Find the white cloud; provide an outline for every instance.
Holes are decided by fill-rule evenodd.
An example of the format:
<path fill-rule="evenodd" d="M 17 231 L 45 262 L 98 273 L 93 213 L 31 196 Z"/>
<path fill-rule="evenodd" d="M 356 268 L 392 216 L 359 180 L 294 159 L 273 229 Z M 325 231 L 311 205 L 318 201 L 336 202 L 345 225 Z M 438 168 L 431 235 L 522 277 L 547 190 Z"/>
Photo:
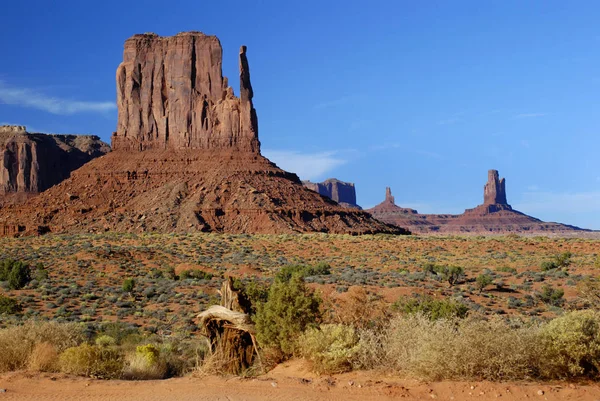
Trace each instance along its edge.
<path fill-rule="evenodd" d="M 0 81 L 0 104 L 6 104 L 38 109 L 54 114 L 61 115 L 68 115 L 85 112 L 106 112 L 116 109 L 116 104 L 113 102 L 104 102 L 82 101 L 52 97 L 32 89 L 26 88 L 18 88 L 7 85 L 2 81 Z"/>
<path fill-rule="evenodd" d="M 313 153 L 304 153 L 296 151 L 283 150 L 263 149 L 261 153 L 280 167 L 285 170 L 295 173 L 303 180 L 310 180 L 319 179 L 334 169 L 348 162 L 336 155 L 340 152 L 334 151 L 321 152 Z"/>
<path fill-rule="evenodd" d="M 547 115 L 547 113 L 524 113 L 514 116 L 517 118 L 533 118 L 542 117 Z"/>

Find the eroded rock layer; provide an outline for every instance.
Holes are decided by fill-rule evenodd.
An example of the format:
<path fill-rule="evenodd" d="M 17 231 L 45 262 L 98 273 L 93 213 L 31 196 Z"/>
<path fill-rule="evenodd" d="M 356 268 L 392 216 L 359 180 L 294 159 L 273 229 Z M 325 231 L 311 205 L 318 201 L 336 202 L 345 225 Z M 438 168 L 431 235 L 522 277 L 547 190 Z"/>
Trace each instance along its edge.
<path fill-rule="evenodd" d="M 0 205 L 10 203 L 19 203 L 47 189 L 69 177 L 70 173 L 89 161 L 110 151 L 110 147 L 96 136 L 86 135 L 52 135 L 36 133 L 27 133 L 25 126 L 0 126 Z"/>
<path fill-rule="evenodd" d="M 536 234 L 557 233 L 570 233 L 580 231 L 590 231 L 573 226 L 550 222 L 545 222 L 513 209 L 507 202 L 504 178 L 499 179 L 498 171 L 491 169 L 488 173 L 488 181 L 484 187 L 484 203 L 459 215 L 445 214 L 420 214 L 415 210 L 397 206 L 389 188 L 386 188 L 386 198 L 383 202 L 367 211 L 378 220 L 407 229 L 414 233 L 440 233 L 455 234 L 464 233 L 483 234 L 530 233 Z"/>
<path fill-rule="evenodd" d="M 303 185 L 309 189 L 333 200 L 343 206 L 347 207 L 360 209 L 356 202 L 356 192 L 354 183 L 343 182 L 334 178 L 332 178 L 320 183 L 314 183 L 310 181 L 302 181 Z"/>
<path fill-rule="evenodd" d="M 375 233 L 406 233 L 406 231 L 373 219 L 367 212 L 345 208 L 305 188 L 296 175 L 282 170 L 261 155 L 256 114 L 252 102 L 253 95 L 245 46 L 241 48 L 239 57 L 240 79 L 240 98 L 236 97 L 221 72 L 221 47 L 218 38 L 191 31 L 165 39 L 152 34 L 134 36 L 125 43 L 124 60 L 117 70 L 118 127 L 112 138 L 113 152 L 84 165 L 66 180 L 30 200 L 25 207 L 8 207 L 0 209 L 0 234 L 10 235 L 41 232 L 90 232 L 113 231 L 140 232 L 183 232 L 204 231 L 238 233 L 274 233 L 319 232 L 356 234 Z"/>
<path fill-rule="evenodd" d="M 245 46 L 241 47 L 239 56 L 240 72 L 240 98 L 236 97 L 226 78 L 222 77 L 222 48 L 217 36 L 208 36 L 198 32 L 189 32 L 170 37 L 163 37 L 153 34 L 136 35 L 125 42 L 123 61 L 117 69 L 117 90 L 118 120 L 117 131 L 113 134 L 112 145 L 114 150 L 179 149 L 220 149 L 224 148 L 252 152 L 260 152 L 257 117 L 252 101 L 253 95 Z"/>

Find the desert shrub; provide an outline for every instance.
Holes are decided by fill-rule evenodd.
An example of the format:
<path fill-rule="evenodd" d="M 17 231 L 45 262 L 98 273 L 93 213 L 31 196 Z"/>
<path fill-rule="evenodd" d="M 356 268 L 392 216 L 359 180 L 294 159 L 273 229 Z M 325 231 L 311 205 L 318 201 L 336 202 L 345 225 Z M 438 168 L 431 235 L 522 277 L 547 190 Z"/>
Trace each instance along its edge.
<path fill-rule="evenodd" d="M 301 355 L 312 362 L 314 372 L 321 374 L 332 374 L 345 372 L 351 370 L 354 358 L 359 350 L 359 338 L 354 328 L 338 324 L 325 324 L 317 328 L 310 328 L 303 333 L 298 340 L 298 346 Z"/>
<path fill-rule="evenodd" d="M 564 302 L 563 295 L 564 297 L 564 290 L 560 289 L 556 289 L 548 285 L 544 285 L 541 290 L 541 291 L 536 294 L 539 300 L 549 305 L 556 306 L 561 306 Z"/>
<path fill-rule="evenodd" d="M 360 348 L 356 359 L 364 366 L 398 371 L 406 375 L 424 379 L 438 380 L 445 379 L 475 379 L 500 380 L 521 379 L 535 375 L 541 350 L 538 339 L 538 330 L 536 326 L 522 326 L 512 327 L 505 321 L 499 318 L 495 318 L 489 321 L 470 319 L 459 320 L 451 319 L 432 320 L 422 314 L 394 317 L 387 329 L 379 333 L 367 332 L 361 334 Z"/>
<path fill-rule="evenodd" d="M 4 314 L 8 315 L 12 315 L 21 312 L 22 308 L 18 302 L 18 301 L 12 298 L 0 294 L 0 315 Z"/>
<path fill-rule="evenodd" d="M 179 276 L 180 279 L 191 279 L 204 280 L 208 280 L 212 279 L 213 275 L 213 274 L 205 272 L 201 270 L 197 269 L 188 269 L 190 270 L 185 270 L 180 273 Z"/>
<path fill-rule="evenodd" d="M 232 280 L 232 288 L 236 291 L 238 291 L 240 304 L 251 316 L 255 315 L 259 305 L 267 301 L 269 292 L 267 284 L 256 280 L 245 282 L 238 278 Z"/>
<path fill-rule="evenodd" d="M 320 263 L 313 266 L 301 265 L 290 265 L 282 267 L 276 275 L 276 280 L 289 281 L 293 275 L 298 275 L 303 278 L 310 277 L 310 276 L 327 275 L 331 274 L 331 269 L 329 265 L 325 263 Z"/>
<path fill-rule="evenodd" d="M 435 266 L 434 270 L 437 275 L 444 281 L 448 282 L 451 287 L 460 280 L 464 278 L 464 268 L 457 266 Z"/>
<path fill-rule="evenodd" d="M 549 322 L 542 330 L 542 339 L 545 350 L 545 355 L 542 375 L 551 378 L 564 378 L 595 374 L 600 371 L 600 315 L 597 311 L 586 310 L 570 312 Z"/>
<path fill-rule="evenodd" d="M 493 283 L 493 280 L 491 276 L 487 274 L 480 274 L 476 279 L 476 286 L 480 293 L 489 285 Z"/>
<path fill-rule="evenodd" d="M 102 347 L 107 347 L 116 345 L 116 340 L 112 337 L 108 335 L 104 334 L 96 337 L 95 342 L 96 345 Z"/>
<path fill-rule="evenodd" d="M 450 298 L 440 299 L 436 299 L 429 295 L 422 296 L 406 297 L 401 298 L 392 305 L 392 309 L 409 315 L 420 314 L 426 316 L 432 320 L 442 319 L 461 318 L 466 317 L 469 311 L 468 306 L 461 302 Z"/>
<path fill-rule="evenodd" d="M 333 322 L 359 329 L 378 327 L 384 323 L 388 317 L 387 305 L 380 301 L 374 296 L 370 296 L 364 288 L 359 286 L 351 286 L 344 296 L 338 296 L 335 302 L 331 300 L 329 307 L 331 315 L 328 322 Z"/>
<path fill-rule="evenodd" d="M 28 265 L 20 261 L 16 261 L 11 259 L 0 261 L 0 281 L 7 281 L 9 288 L 15 290 L 23 288 L 31 279 L 31 271 Z"/>
<path fill-rule="evenodd" d="M 44 372 L 53 372 L 58 370 L 59 355 L 56 348 L 52 343 L 45 342 L 35 344 L 29 356 L 27 363 L 27 368 L 28 370 Z"/>
<path fill-rule="evenodd" d="M 540 266 L 541 270 L 544 271 L 549 271 L 558 268 L 556 261 L 552 260 L 548 261 L 543 261 Z"/>
<path fill-rule="evenodd" d="M 96 378 L 107 379 L 113 379 L 121 377 L 124 364 L 122 355 L 120 351 L 114 348 L 94 346 L 85 343 L 78 346 L 66 349 L 59 357 L 59 362 L 60 370 L 64 373 Z"/>
<path fill-rule="evenodd" d="M 166 377 L 167 369 L 167 364 L 160 358 L 161 354 L 159 348 L 152 344 L 137 346 L 135 352 L 129 354 L 126 358 L 127 363 L 124 372 L 124 377 L 128 379 L 143 380 L 161 379 Z"/>
<path fill-rule="evenodd" d="M 256 324 L 257 338 L 260 344 L 267 347 L 271 347 L 281 352 L 283 357 L 287 357 L 293 354 L 296 338 L 310 325 L 318 324 L 320 317 L 319 309 L 321 300 L 312 290 L 306 287 L 303 277 L 294 273 L 288 281 L 276 279 L 269 290 L 268 299 L 265 303 L 259 305 L 254 319 Z"/>
<path fill-rule="evenodd" d="M 496 271 L 501 272 L 509 273 L 514 274 L 518 273 L 516 272 L 518 271 L 514 268 L 513 268 L 506 266 L 501 266 L 496 269 Z"/>
<path fill-rule="evenodd" d="M 595 309 L 600 309 L 600 282 L 597 280 L 588 278 L 579 282 L 577 285 L 578 296 L 587 304 L 585 305 Z"/>
<path fill-rule="evenodd" d="M 0 372 L 12 371 L 26 368 L 37 344 L 50 344 L 58 354 L 67 348 L 80 344 L 85 339 L 83 330 L 80 325 L 70 323 L 68 324 L 53 322 L 28 322 L 19 326 L 15 326 L 0 330 Z"/>
<path fill-rule="evenodd" d="M 555 256 L 550 260 L 543 261 L 540 266 L 542 271 L 547 271 L 559 268 L 564 268 L 568 267 L 571 263 L 572 253 L 570 252 L 565 252 Z"/>
<path fill-rule="evenodd" d="M 132 278 L 126 278 L 123 282 L 122 286 L 122 290 L 125 292 L 131 293 L 133 290 L 135 286 L 135 280 Z"/>

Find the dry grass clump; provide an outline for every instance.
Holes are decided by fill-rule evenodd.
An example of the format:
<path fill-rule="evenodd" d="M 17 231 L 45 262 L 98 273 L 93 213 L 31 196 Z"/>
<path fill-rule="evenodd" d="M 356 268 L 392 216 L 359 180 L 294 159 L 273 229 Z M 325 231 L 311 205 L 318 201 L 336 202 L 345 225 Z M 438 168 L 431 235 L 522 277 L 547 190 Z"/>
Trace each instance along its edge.
<path fill-rule="evenodd" d="M 471 319 L 460 320 L 454 319 L 431 320 L 423 315 L 393 318 L 381 341 L 383 341 L 384 359 L 388 368 L 401 371 L 415 377 L 434 380 L 449 379 L 472 379 L 500 380 L 521 379 L 535 375 L 535 363 L 540 357 L 541 348 L 538 341 L 538 326 L 522 326 L 512 327 L 505 321 L 498 318 L 487 321 Z"/>
<path fill-rule="evenodd" d="M 74 324 L 61 324 L 54 322 L 27 322 L 23 325 L 11 327 L 0 330 L 0 372 L 24 369 L 30 367 L 37 370 L 55 370 L 58 354 L 66 349 L 82 342 L 85 337 L 81 326 Z"/>

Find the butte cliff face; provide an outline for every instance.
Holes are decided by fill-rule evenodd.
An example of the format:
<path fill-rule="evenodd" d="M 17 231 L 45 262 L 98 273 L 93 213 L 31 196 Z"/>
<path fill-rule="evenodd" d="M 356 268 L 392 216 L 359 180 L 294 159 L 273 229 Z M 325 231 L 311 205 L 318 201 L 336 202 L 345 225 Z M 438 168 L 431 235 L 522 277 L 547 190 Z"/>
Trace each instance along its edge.
<path fill-rule="evenodd" d="M 162 37 L 152 34 L 136 35 L 125 42 L 123 61 L 117 70 L 118 127 L 112 138 L 113 150 L 180 149 L 226 149 L 258 153 L 260 149 L 257 116 L 252 102 L 253 92 L 250 81 L 250 75 L 245 45 L 240 50 L 240 98 L 236 97 L 226 78 L 222 77 L 222 50 L 219 40 L 214 36 L 208 36 L 195 32 L 189 32 L 170 37 Z"/>
<path fill-rule="evenodd" d="M 51 135 L 27 132 L 25 126 L 0 126 L 0 204 L 20 202 L 59 183 L 68 177 L 72 172 L 91 160 L 109 152 L 111 148 L 96 136 L 84 135 Z"/>
<path fill-rule="evenodd" d="M 332 178 L 320 183 L 314 183 L 310 181 L 302 181 L 302 184 L 307 188 L 331 199 L 343 206 L 347 207 L 360 209 L 356 202 L 356 192 L 354 183 L 343 182 L 334 178 Z"/>
<path fill-rule="evenodd" d="M 253 94 L 245 46 L 239 52 L 240 96 L 236 97 L 226 78 L 222 76 L 222 48 L 217 38 L 197 32 L 191 32 L 163 38 L 153 34 L 136 35 L 126 41 L 123 61 L 117 71 L 118 125 L 112 139 L 113 151 L 104 157 L 92 161 L 73 173 L 70 178 L 44 192 L 20 208 L 0 208 L 0 227 L 5 226 L 4 232 L 49 230 L 53 232 L 88 232 L 111 231 L 146 232 L 182 232 L 205 231 L 237 233 L 273 233 L 318 232 L 361 234 L 382 232 L 403 233 L 401 229 L 379 222 L 364 212 L 345 208 L 305 188 L 296 175 L 282 170 L 261 155 L 256 112 L 252 104 Z"/>
<path fill-rule="evenodd" d="M 484 187 L 484 203 L 459 215 L 443 214 L 419 214 L 416 210 L 397 207 L 388 187 L 386 191 L 386 199 L 382 203 L 367 211 L 374 217 L 381 221 L 408 229 L 412 232 L 419 233 L 446 233 L 450 234 L 463 233 L 485 234 L 526 233 L 542 234 L 547 233 L 570 233 L 578 231 L 590 231 L 571 226 L 557 223 L 545 222 L 515 210 L 507 202 L 506 191 L 504 178 L 500 179 L 497 170 L 488 170 L 488 180 Z"/>

